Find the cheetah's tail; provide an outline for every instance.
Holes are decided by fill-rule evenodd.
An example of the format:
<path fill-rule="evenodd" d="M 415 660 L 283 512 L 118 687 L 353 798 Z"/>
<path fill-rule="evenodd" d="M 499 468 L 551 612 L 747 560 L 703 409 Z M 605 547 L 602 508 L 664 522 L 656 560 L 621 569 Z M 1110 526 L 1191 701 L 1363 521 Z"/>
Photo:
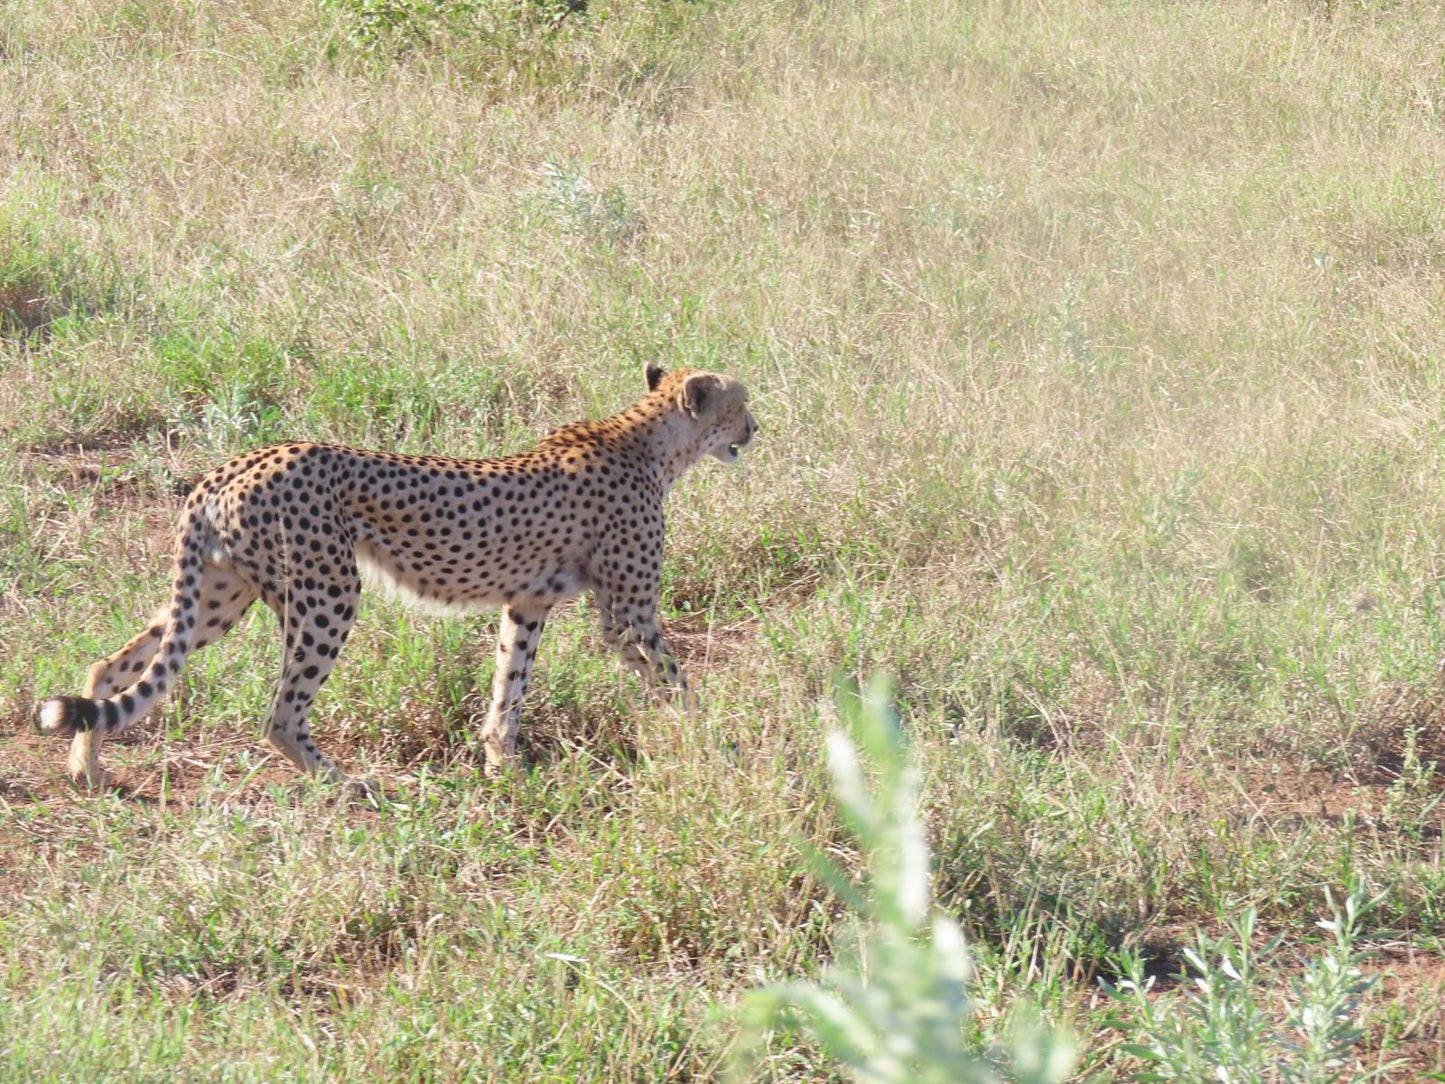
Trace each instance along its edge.
<path fill-rule="evenodd" d="M 35 727 L 42 735 L 65 735 L 101 728 L 107 735 L 122 732 L 147 715 L 166 689 L 168 681 L 178 678 L 190 650 L 200 602 L 203 543 L 211 534 L 201 509 L 192 509 L 177 539 L 171 608 L 152 665 L 129 686 L 109 697 L 93 699 L 81 696 L 62 696 L 45 699 L 36 708 Z"/>

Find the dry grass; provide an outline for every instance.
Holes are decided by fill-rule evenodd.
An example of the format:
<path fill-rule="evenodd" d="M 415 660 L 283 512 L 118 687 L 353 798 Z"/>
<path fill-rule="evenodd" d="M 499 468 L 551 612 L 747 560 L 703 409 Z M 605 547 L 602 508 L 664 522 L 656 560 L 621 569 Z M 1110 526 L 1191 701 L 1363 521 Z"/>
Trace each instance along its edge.
<path fill-rule="evenodd" d="M 894 672 L 928 784 L 941 890 L 983 949 L 985 1029 L 1025 992 L 1113 1055 L 1086 981 L 1124 944 L 1171 947 L 1253 902 L 1268 925 L 1306 938 L 1324 887 L 1361 877 L 1387 893 L 1378 927 L 1428 962 L 1444 929 L 1438 779 L 1442 416 L 1442 15 L 1429 3 L 1339 4 L 1328 19 L 1305 3 L 820 4 L 606 5 L 500 47 L 445 35 L 408 51 L 359 52 L 337 13 L 297 4 L 54 1 L 0 13 L 0 716 L 14 732 L 0 751 L 4 986 L 0 1024 L 16 1075 L 209 1073 L 225 1052 L 257 1079 L 398 1075 L 661 1079 L 714 1074 L 728 1031 L 703 1019 L 760 974 L 815 968 L 836 928 L 831 903 L 799 874 L 793 834 L 841 848 L 819 786 L 820 705 L 832 670 Z M 396 808 L 358 821 L 274 788 L 253 738 L 275 649 L 266 618 L 199 662 L 187 704 L 116 757 L 144 802 L 73 797 L 57 779 L 61 753 L 21 733 L 34 697 L 67 690 L 155 604 L 178 485 L 239 448 L 287 435 L 484 455 L 628 401 L 651 361 L 725 368 L 753 387 L 764 432 L 742 471 L 700 468 L 672 500 L 667 594 L 709 707 L 686 728 L 638 703 L 576 611 L 550 628 L 534 698 L 533 775 L 494 792 L 474 777 L 463 747 L 489 665 L 488 620 L 434 622 L 373 602 L 318 710 L 322 741 L 390 782 Z M 1424 1068 L 1440 1068 L 1439 1038 L 1420 1008 L 1427 962 L 1400 973 L 1409 1014 L 1378 1006 L 1376 1041 L 1408 1036 Z M 802 1048 L 759 1068 L 779 1080 L 817 1075 Z M 195 896 L 215 900 L 208 940 L 178 917 Z"/>

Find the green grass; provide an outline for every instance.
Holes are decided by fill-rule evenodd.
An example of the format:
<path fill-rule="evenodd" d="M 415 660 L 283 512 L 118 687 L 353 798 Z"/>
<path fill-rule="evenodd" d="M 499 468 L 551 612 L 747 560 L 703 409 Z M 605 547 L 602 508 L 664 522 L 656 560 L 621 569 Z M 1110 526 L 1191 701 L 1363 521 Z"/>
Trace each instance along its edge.
<path fill-rule="evenodd" d="M 359 39 L 351 5 L 47 1 L 0 12 L 0 564 L 0 1061 L 6 1079 L 710 1079 L 721 1074 L 742 992 L 764 980 L 813 978 L 838 955 L 849 927 L 794 845 L 804 839 L 855 871 L 861 859 L 830 808 L 822 755 L 832 673 L 891 675 L 922 778 L 937 898 L 970 938 L 980 1043 L 1025 999 L 1079 1036 L 1082 1070 L 1121 1080 L 1138 1069 L 1095 980 L 1121 978 L 1127 952 L 1167 977 L 1199 935 L 1220 938 L 1252 907 L 1259 939 L 1282 938 L 1272 1011 L 1286 1016 L 1291 962 L 1320 945 L 1314 920 L 1357 885 L 1377 897 L 1354 942 L 1394 976 L 1366 995 L 1363 1058 L 1408 1057 L 1401 1079 L 1440 1069 L 1442 711 L 1445 333 L 1441 11 L 1427 3 L 1102 3 L 607 3 L 551 26 L 544 6 L 453 5 L 421 34 Z M 64 750 L 28 734 L 34 699 L 70 692 L 160 604 L 173 517 L 189 482 L 232 453 L 283 436 L 473 456 L 523 448 L 554 426 L 629 404 L 647 363 L 719 367 L 749 384 L 762 430 L 740 469 L 700 465 L 670 500 L 664 611 L 705 698 L 687 722 L 649 703 L 605 654 L 585 603 L 550 621 L 524 718 L 528 773 L 490 784 L 470 753 L 491 677 L 493 619 L 425 616 L 374 596 L 315 712 L 322 747 L 388 787 L 383 811 L 335 810 L 319 795 L 296 796 L 257 736 L 277 658 L 275 622 L 263 612 L 193 662 L 186 695 L 108 755 L 133 792 L 89 798 L 63 781 Z M 837 1068 L 805 1041 L 782 1040 L 751 1072 L 757 1080 L 819 1079 Z"/>

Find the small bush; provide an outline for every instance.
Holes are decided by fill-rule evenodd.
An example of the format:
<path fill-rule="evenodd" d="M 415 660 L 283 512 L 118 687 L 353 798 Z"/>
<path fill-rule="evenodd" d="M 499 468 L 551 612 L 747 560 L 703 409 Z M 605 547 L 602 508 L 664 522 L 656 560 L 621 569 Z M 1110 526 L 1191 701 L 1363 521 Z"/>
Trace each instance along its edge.
<path fill-rule="evenodd" d="M 862 893 L 838 867 L 814 851 L 810 865 L 870 928 L 857 941 L 862 948 L 824 971 L 819 983 L 777 983 L 750 993 L 745 1003 L 745 1049 L 754 1049 L 767 1029 L 777 1023 L 805 1028 L 854 1080 L 872 1082 L 1016 1082 L 1031 1084 L 1062 1081 L 1072 1068 L 1075 1046 L 1067 1035 L 1040 1027 L 1018 1028 L 1006 1046 L 984 1058 L 970 1050 L 970 963 L 961 929 L 948 915 L 932 911 L 929 850 L 917 809 L 920 773 L 905 750 L 885 683 L 875 682 L 862 698 L 855 688 L 840 688 L 837 699 L 849 733 L 832 732 L 827 743 L 834 790 L 846 820 L 868 856 L 870 893 Z M 877 796 L 870 795 L 857 754 L 861 745 L 878 772 Z M 920 936 L 926 919 L 929 934 Z"/>
<path fill-rule="evenodd" d="M 365 51 L 372 52 L 387 48 L 407 48 L 431 42 L 444 35 L 451 35 L 461 39 L 493 39 L 502 31 L 542 25 L 555 26 L 566 13 L 585 8 L 585 0 L 460 0 L 320 0 L 322 7 L 342 13 L 350 38 Z"/>
<path fill-rule="evenodd" d="M 1139 1039 L 1124 1050 L 1150 1066 L 1134 1078 L 1141 1081 L 1222 1081 L 1228 1084 L 1361 1084 L 1382 1078 L 1399 1066 L 1392 1063 L 1369 1071 L 1359 1066 L 1354 1049 L 1362 1037 L 1362 999 L 1376 981 L 1361 974 L 1356 944 L 1361 920 L 1372 905 L 1358 888 L 1347 897 L 1342 910 L 1332 905 L 1333 918 L 1316 923 L 1334 938 L 1291 983 L 1283 1018 L 1266 1006 L 1268 972 L 1261 966 L 1282 945 L 1281 937 L 1253 950 L 1256 914 L 1251 906 L 1233 925 L 1230 933 L 1217 939 L 1198 932 L 1194 946 L 1183 953 L 1196 975 L 1179 977 L 1193 986 L 1182 1000 L 1151 998 L 1152 978 L 1144 979 L 1142 960 L 1136 955 L 1124 954 L 1126 978 L 1116 986 L 1104 985 L 1108 994 L 1130 1009 L 1130 1018 L 1120 1025 Z"/>

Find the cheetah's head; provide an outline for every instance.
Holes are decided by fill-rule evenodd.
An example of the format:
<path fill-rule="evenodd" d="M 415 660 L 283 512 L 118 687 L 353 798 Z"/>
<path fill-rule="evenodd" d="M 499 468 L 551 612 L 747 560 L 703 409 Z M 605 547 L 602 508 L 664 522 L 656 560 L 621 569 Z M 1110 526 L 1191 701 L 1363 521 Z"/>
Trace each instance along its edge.
<path fill-rule="evenodd" d="M 691 419 L 697 428 L 699 454 L 710 455 L 725 463 L 736 462 L 757 432 L 758 424 L 747 407 L 748 393 L 740 382 L 726 375 L 704 371 L 680 370 L 669 373 L 657 366 L 648 366 L 646 372 L 649 389 L 655 392 L 661 387 L 673 396 L 675 405 L 681 414 Z"/>

